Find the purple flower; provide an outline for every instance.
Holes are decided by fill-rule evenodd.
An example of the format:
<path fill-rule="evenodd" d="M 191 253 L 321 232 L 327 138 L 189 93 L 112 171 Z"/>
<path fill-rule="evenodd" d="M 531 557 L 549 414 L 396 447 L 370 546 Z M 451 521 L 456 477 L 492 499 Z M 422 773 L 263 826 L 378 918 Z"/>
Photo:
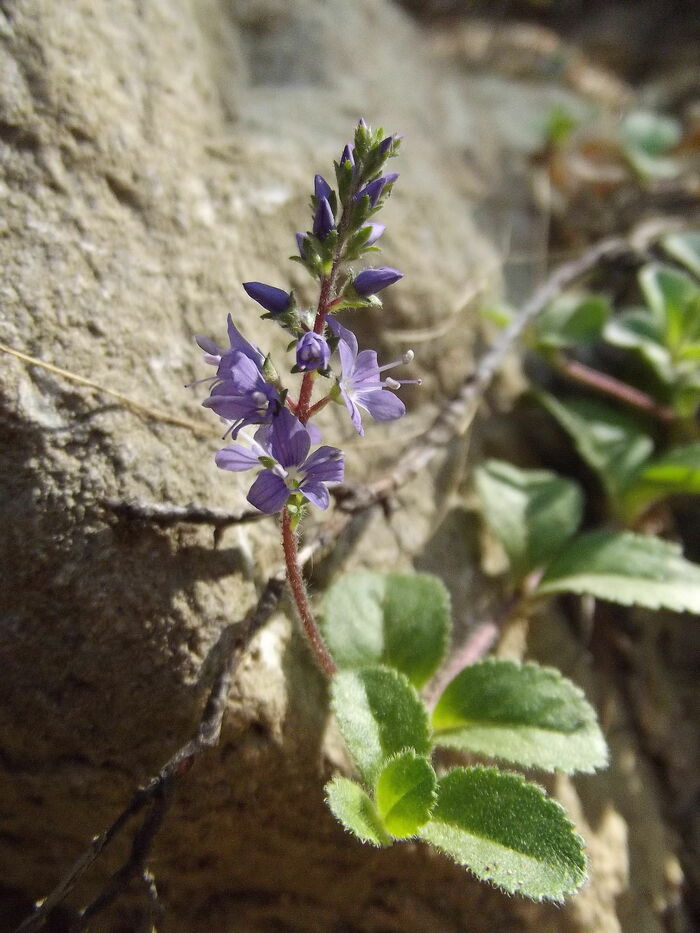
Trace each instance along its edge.
<path fill-rule="evenodd" d="M 319 174 L 314 175 L 314 193 L 316 198 L 319 199 L 325 198 L 329 200 L 332 193 L 332 189 L 325 179 Z"/>
<path fill-rule="evenodd" d="M 288 310 L 291 303 L 292 298 L 291 294 L 281 289 L 259 282 L 248 282 L 242 285 L 247 294 L 273 315 L 281 314 Z"/>
<path fill-rule="evenodd" d="M 313 504 L 322 509 L 327 509 L 330 499 L 326 484 L 342 482 L 344 474 L 344 455 L 339 449 L 327 446 L 320 447 L 308 457 L 311 442 L 309 431 L 285 407 L 271 425 L 260 428 L 256 433 L 250 449 L 236 443 L 216 452 L 215 461 L 220 468 L 238 472 L 264 466 L 249 491 L 247 499 L 254 507 L 267 514 L 272 514 L 281 510 L 293 493 L 300 493 Z"/>
<path fill-rule="evenodd" d="M 280 410 L 281 404 L 278 390 L 263 377 L 264 356 L 261 351 L 240 335 L 229 314 L 228 318 L 229 350 L 224 350 L 207 338 L 197 337 L 197 343 L 205 352 L 205 361 L 218 367 L 216 376 L 203 381 L 213 382 L 209 397 L 202 404 L 232 424 L 229 429 L 235 439 L 242 426 L 269 423 Z"/>
<path fill-rule="evenodd" d="M 328 199 L 325 196 L 320 198 L 313 219 L 313 235 L 320 239 L 324 239 L 335 226 L 335 219 Z"/>
<path fill-rule="evenodd" d="M 381 421 L 395 420 L 405 414 L 405 406 L 401 400 L 386 389 L 395 390 L 409 380 L 401 382 L 393 379 L 381 380 L 380 375 L 384 371 L 409 362 L 413 359 L 413 351 L 408 351 L 401 360 L 379 367 L 376 352 L 372 350 L 364 350 L 358 353 L 358 344 L 355 335 L 332 318 L 328 318 L 328 325 L 335 335 L 339 337 L 338 349 L 340 357 L 342 374 L 338 384 L 342 398 L 349 412 L 353 425 L 360 435 L 364 435 L 359 408 L 363 408 L 375 419 Z"/>
<path fill-rule="evenodd" d="M 350 163 L 353 168 L 355 164 L 353 151 L 350 144 L 346 144 L 341 155 L 340 164 L 341 166 L 346 162 Z"/>
<path fill-rule="evenodd" d="M 365 297 L 376 293 L 400 280 L 403 276 L 402 272 L 390 267 L 377 267 L 364 270 L 355 277 L 353 284 L 356 292 L 360 295 Z"/>
<path fill-rule="evenodd" d="M 369 197 L 371 206 L 375 207 L 385 187 L 393 184 L 399 177 L 399 173 L 390 173 L 381 176 L 370 182 L 355 195 L 355 200 L 359 200 L 365 196 Z"/>
<path fill-rule="evenodd" d="M 386 227 L 380 223 L 367 223 L 362 226 L 362 230 L 369 228 L 370 230 L 370 234 L 364 244 L 366 246 L 371 246 L 380 238 L 385 231 Z"/>
<path fill-rule="evenodd" d="M 224 356 L 234 350 L 242 352 L 261 369 L 264 362 L 264 356 L 261 351 L 242 336 L 233 323 L 230 313 L 227 318 L 227 326 L 230 346 L 227 350 L 218 346 L 214 341 L 201 335 L 195 336 L 195 340 L 204 353 L 204 359 L 208 364 L 219 366 Z"/>
<path fill-rule="evenodd" d="M 387 137 L 380 143 L 379 148 L 380 153 L 383 155 L 387 153 L 391 147 L 394 141 L 394 137 L 392 136 Z"/>
<path fill-rule="evenodd" d="M 302 371 L 321 369 L 327 369 L 330 360 L 331 350 L 326 340 L 322 335 L 312 332 L 307 332 L 297 341 L 296 354 L 296 364 L 298 369 Z"/>

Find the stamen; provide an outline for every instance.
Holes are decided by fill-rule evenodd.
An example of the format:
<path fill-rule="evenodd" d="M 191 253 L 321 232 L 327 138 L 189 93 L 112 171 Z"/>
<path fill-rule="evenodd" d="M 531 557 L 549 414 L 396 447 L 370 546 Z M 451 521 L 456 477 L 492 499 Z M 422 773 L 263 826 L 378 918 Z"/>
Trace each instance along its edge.
<path fill-rule="evenodd" d="M 219 377 L 215 375 L 213 376 L 207 377 L 185 384 L 184 388 L 190 388 L 202 384 L 216 381 Z"/>
<path fill-rule="evenodd" d="M 409 349 L 403 354 L 402 358 L 393 362 L 384 365 L 378 368 L 379 373 L 383 372 L 401 365 L 405 365 L 413 361 L 415 356 L 414 351 Z"/>

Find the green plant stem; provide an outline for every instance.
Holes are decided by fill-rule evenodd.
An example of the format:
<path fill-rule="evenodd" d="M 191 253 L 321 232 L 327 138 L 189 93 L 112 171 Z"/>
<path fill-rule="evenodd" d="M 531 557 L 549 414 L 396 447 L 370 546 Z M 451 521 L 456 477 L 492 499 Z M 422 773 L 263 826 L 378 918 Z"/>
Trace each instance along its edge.
<path fill-rule="evenodd" d="M 305 634 L 319 665 L 326 675 L 330 677 L 337 672 L 337 668 L 330 654 L 314 618 L 308 601 L 304 579 L 298 557 L 296 534 L 292 526 L 292 517 L 286 506 L 282 514 L 282 542 L 287 572 L 287 578 L 302 626 Z"/>
<path fill-rule="evenodd" d="M 673 421 L 676 417 L 672 409 L 657 403 L 652 397 L 606 373 L 594 369 L 582 363 L 559 354 L 555 357 L 554 361 L 557 368 L 561 373 L 578 382 L 645 412 L 650 414 L 663 421 Z"/>

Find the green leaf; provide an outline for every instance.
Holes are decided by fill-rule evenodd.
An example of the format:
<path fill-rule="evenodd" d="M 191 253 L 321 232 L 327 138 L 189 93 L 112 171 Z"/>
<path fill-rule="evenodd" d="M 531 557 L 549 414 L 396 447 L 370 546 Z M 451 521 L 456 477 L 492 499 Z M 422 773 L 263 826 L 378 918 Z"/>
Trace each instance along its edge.
<path fill-rule="evenodd" d="M 595 340 L 600 336 L 604 324 L 611 312 L 609 300 L 604 296 L 587 293 L 567 292 L 551 303 L 536 320 L 534 328 L 534 338 L 537 345 L 544 347 L 564 348 Z"/>
<path fill-rule="evenodd" d="M 561 401 L 546 393 L 538 393 L 537 398 L 571 436 L 580 455 L 597 473 L 613 505 L 653 451 L 653 440 L 641 429 L 636 419 L 596 399 L 576 397 Z"/>
<path fill-rule="evenodd" d="M 578 485 L 551 472 L 542 470 L 522 470 L 506 462 L 490 460 L 483 463 L 475 472 L 476 486 L 482 500 L 486 520 L 505 548 L 515 573 L 523 574 L 545 563 L 578 528 L 582 513 L 582 496 Z"/>
<path fill-rule="evenodd" d="M 430 752 L 429 730 L 427 713 L 416 692 L 405 676 L 394 670 L 382 667 L 368 667 L 355 671 L 343 671 L 334 676 L 331 684 L 332 704 L 342 735 L 359 769 L 368 784 L 373 787 L 379 772 L 388 758 L 407 749 L 413 749 L 421 756 Z"/>
<path fill-rule="evenodd" d="M 392 844 L 392 838 L 385 830 L 374 803 L 360 785 L 342 776 L 337 776 L 325 786 L 327 804 L 340 823 L 350 832 L 362 841 L 378 846 L 387 846 Z"/>
<path fill-rule="evenodd" d="M 700 613 L 700 566 L 685 560 L 679 546 L 652 536 L 646 536 L 626 532 L 594 531 L 574 539 L 549 566 L 536 591 L 540 595 L 562 592 L 586 593 L 605 600 L 626 605 L 636 604 L 653 609 L 661 608 Z"/>
<path fill-rule="evenodd" d="M 432 717 L 435 744 L 464 750 L 516 763 L 525 767 L 537 767 L 549 771 L 557 769 L 571 773 L 578 771 L 591 772 L 607 763 L 606 743 L 597 724 L 596 715 L 580 689 L 554 669 L 531 664 L 520 665 L 512 661 L 489 659 L 465 668 L 450 682 L 437 703 Z"/>
<path fill-rule="evenodd" d="M 386 574 L 363 571 L 342 577 L 326 594 L 322 620 L 322 629 L 330 651 L 340 669 L 351 669 L 376 664 L 382 664 L 401 670 L 418 689 L 430 678 L 442 661 L 446 652 L 451 623 L 449 594 L 439 578 L 426 574 Z"/>
<path fill-rule="evenodd" d="M 586 877 L 586 864 L 582 842 L 561 806 L 545 796 L 542 789 L 517 775 L 484 768 L 458 768 L 449 772 L 438 784 L 438 800 L 430 821 L 420 831 L 419 835 L 475 874 L 480 879 L 492 882 L 510 893 L 519 893 L 536 900 L 546 899 L 560 901 L 582 885 Z"/>
<path fill-rule="evenodd" d="M 428 758 L 417 756 L 414 751 L 409 750 L 391 758 L 385 765 L 378 777 L 375 796 L 378 810 L 387 831 L 397 838 L 406 838 L 415 835 L 428 820 L 436 799 L 437 778 Z"/>
<path fill-rule="evenodd" d="M 658 156 L 663 155 L 678 144 L 682 136 L 682 126 L 675 118 L 658 114 L 652 111 L 636 110 L 627 114 L 621 124 L 620 132 L 624 144 L 642 151 L 651 156 Z"/>
<path fill-rule="evenodd" d="M 700 338 L 700 319 L 699 290 L 691 278 L 684 273 L 669 267 L 657 264 L 648 264 L 639 272 L 639 282 L 649 307 L 665 336 L 665 343 L 673 355 L 686 341 Z"/>
<path fill-rule="evenodd" d="M 622 122 L 620 130 L 624 151 L 633 167 L 642 177 L 659 178 L 673 178 L 679 174 L 680 166 L 673 158 L 664 157 L 666 153 L 677 145 L 682 136 L 682 128 L 680 123 L 672 117 L 665 116 L 649 111 L 639 111 L 630 112 Z"/>
<path fill-rule="evenodd" d="M 700 231 L 695 230 L 670 234 L 663 238 L 661 243 L 665 251 L 672 257 L 700 278 Z"/>
<path fill-rule="evenodd" d="M 633 308 L 622 312 L 606 323 L 602 336 L 608 343 L 622 348 L 635 350 L 640 353 L 662 381 L 666 383 L 672 382 L 674 375 L 670 352 L 664 344 L 665 336 L 657 321 L 647 309 Z"/>
<path fill-rule="evenodd" d="M 664 455 L 647 463 L 631 486 L 626 491 L 625 498 L 628 514 L 637 515 L 651 503 L 671 495 L 700 493 L 700 442 L 673 449 Z"/>

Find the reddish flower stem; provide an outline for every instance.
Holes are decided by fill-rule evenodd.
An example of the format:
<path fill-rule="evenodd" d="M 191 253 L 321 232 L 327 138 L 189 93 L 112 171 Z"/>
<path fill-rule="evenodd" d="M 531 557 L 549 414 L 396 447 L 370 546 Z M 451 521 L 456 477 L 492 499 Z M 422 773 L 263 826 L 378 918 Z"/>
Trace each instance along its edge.
<path fill-rule="evenodd" d="M 302 626 L 305 634 L 319 665 L 326 675 L 330 677 L 337 672 L 337 668 L 330 654 L 314 618 L 307 597 L 306 588 L 298 558 L 296 535 L 292 527 L 292 518 L 286 506 L 282 514 L 282 542 L 287 572 L 287 578 Z"/>
<path fill-rule="evenodd" d="M 594 369 L 578 361 L 569 359 L 561 355 L 556 358 L 557 368 L 564 374 L 578 382 L 654 416 L 664 421 L 672 421 L 676 418 L 673 410 L 656 402 L 652 397 L 606 373 Z"/>

